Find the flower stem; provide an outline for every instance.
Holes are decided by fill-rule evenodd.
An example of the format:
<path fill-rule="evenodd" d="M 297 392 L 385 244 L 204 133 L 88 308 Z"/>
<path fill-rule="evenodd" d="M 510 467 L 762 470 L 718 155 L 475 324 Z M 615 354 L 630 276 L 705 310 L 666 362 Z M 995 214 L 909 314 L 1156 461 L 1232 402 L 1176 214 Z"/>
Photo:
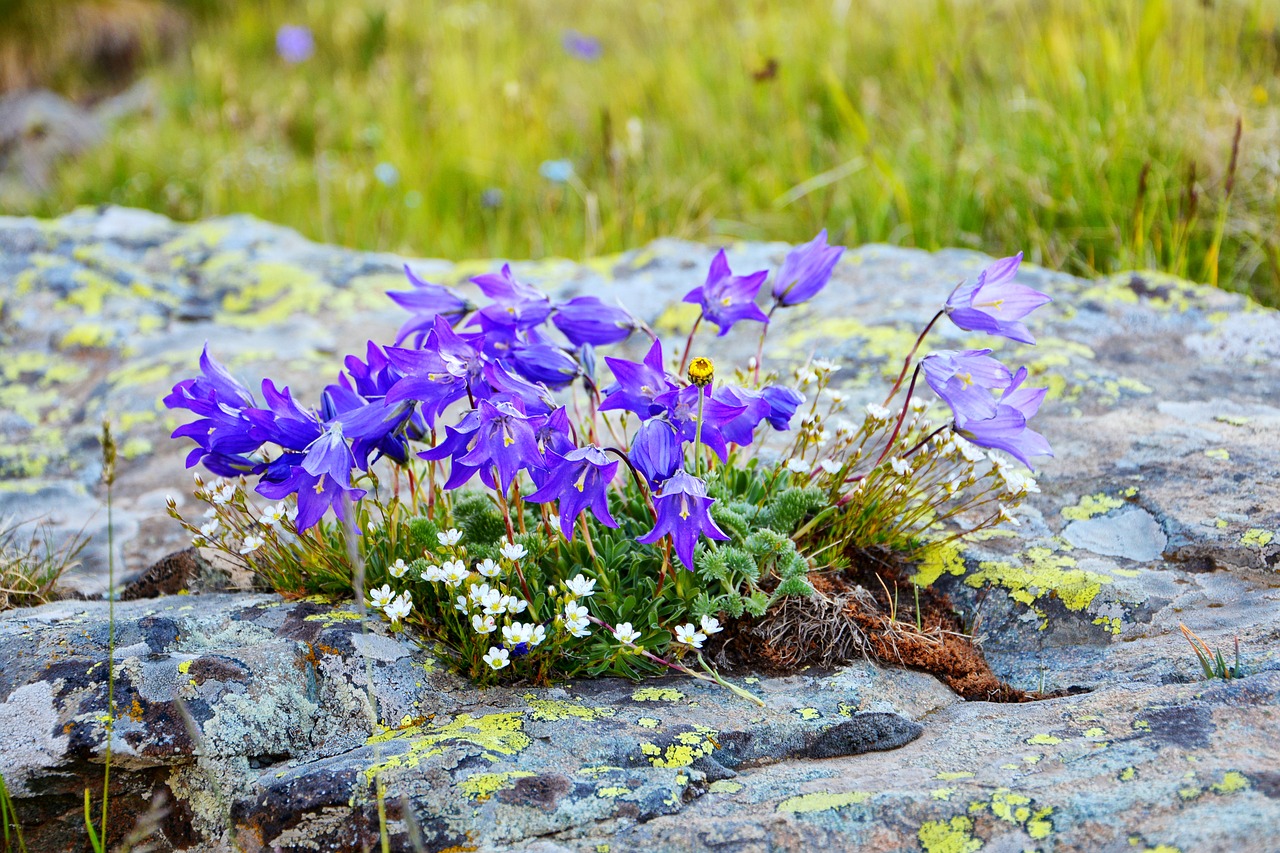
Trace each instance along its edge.
<path fill-rule="evenodd" d="M 912 348 L 905 358 L 902 369 L 883 404 L 886 407 L 900 388 L 916 352 L 936 321 L 945 314 L 945 308 L 938 311 L 925 327 L 916 340 Z"/>
<path fill-rule="evenodd" d="M 695 430 L 695 437 L 693 453 L 694 473 L 695 476 L 700 476 L 701 460 L 701 435 L 703 423 L 703 415 L 705 395 L 701 387 L 698 388 L 698 412 Z"/>
<path fill-rule="evenodd" d="M 754 381 L 757 387 L 759 386 L 761 365 L 764 345 L 769 328 L 769 324 L 774 313 L 781 303 L 775 301 L 768 312 L 766 321 L 759 340 L 755 361 L 754 370 Z"/>
<path fill-rule="evenodd" d="M 684 375 L 695 334 L 700 325 L 703 318 L 701 313 L 692 327 L 686 342 L 677 374 Z"/>
<path fill-rule="evenodd" d="M 915 370 L 893 432 L 876 462 L 871 467 L 872 471 L 882 462 L 889 453 L 897 439 L 911 400 L 921 369 L 918 364 Z"/>

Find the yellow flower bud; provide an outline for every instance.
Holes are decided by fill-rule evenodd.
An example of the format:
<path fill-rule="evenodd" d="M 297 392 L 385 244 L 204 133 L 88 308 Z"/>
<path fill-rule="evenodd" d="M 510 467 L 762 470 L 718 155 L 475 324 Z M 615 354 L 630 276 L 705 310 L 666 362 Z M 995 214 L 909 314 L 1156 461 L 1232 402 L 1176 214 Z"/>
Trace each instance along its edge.
<path fill-rule="evenodd" d="M 687 377 L 690 383 L 697 386 L 704 386 L 710 384 L 714 377 L 714 363 L 707 357 L 695 357 L 689 364 Z"/>

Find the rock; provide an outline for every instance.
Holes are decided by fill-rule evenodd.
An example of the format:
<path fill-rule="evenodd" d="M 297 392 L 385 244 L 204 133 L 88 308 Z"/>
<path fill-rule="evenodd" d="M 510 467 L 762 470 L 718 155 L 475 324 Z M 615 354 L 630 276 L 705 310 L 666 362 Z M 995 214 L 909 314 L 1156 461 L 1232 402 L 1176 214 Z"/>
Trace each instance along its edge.
<path fill-rule="evenodd" d="M 379 842 L 378 784 L 394 850 L 794 849 L 806 844 L 860 850 L 1093 849 L 1264 850 L 1280 817 L 1274 720 L 1280 700 L 1276 581 L 1280 560 L 1280 425 L 1273 372 L 1280 317 L 1228 293 L 1149 273 L 1088 281 L 1025 266 L 1019 278 L 1056 298 L 1035 317 L 1036 349 L 1000 348 L 1051 390 L 1038 422 L 1056 449 L 1011 533 L 953 548 L 921 568 L 949 592 L 998 673 L 1018 689 L 1076 690 L 1051 700 L 1016 705 L 961 701 L 930 675 L 867 664 L 743 684 L 766 701 L 764 710 L 691 680 L 588 681 L 546 690 L 475 690 L 409 640 L 322 605 L 248 593 L 168 597 L 116 603 L 117 724 L 113 738 L 112 827 L 121 834 L 150 812 L 159 849 L 352 849 Z M 97 480 L 96 437 L 104 414 L 115 419 L 124 456 L 114 494 L 117 584 L 190 543 L 164 513 L 162 496 L 185 500 L 184 446 L 164 438 L 176 424 L 155 403 L 177 379 L 192 373 L 204 341 L 248 383 L 270 374 L 306 398 L 331 379 L 342 354 L 393 336 L 402 316 L 381 292 L 404 287 L 399 258 L 311 244 L 290 231 L 239 216 L 180 226 L 153 214 L 107 208 L 78 211 L 53 222 L 0 218 L 0 410 L 0 515 L 36 511 L 68 532 L 94 531 L 72 586 L 89 595 L 106 588 L 105 499 Z M 106 603 L 65 601 L 0 616 L 0 769 L 14 792 L 32 850 L 82 845 L 84 787 L 99 801 L 104 750 Z M 765 369 L 815 355 L 840 361 L 842 387 L 858 405 L 873 400 L 924 322 L 956 282 L 985 263 L 977 253 L 868 246 L 848 251 L 830 287 L 812 303 L 776 318 Z M 666 240 L 593 263 L 515 263 L 515 272 L 562 297 L 583 293 L 618 296 L 673 343 L 689 319 L 677 303 L 712 257 L 709 247 Z M 1181 621 L 1231 659 L 1238 636 L 1246 678 L 1207 683 L 1177 626 Z M 786 246 L 742 243 L 728 248 L 734 270 L 776 265 Z M 486 266 L 410 261 L 419 276 L 452 285 Z M 733 335 L 706 345 L 722 364 L 744 363 L 756 341 Z M 932 345 L 960 350 L 989 342 L 940 324 Z M 180 575 L 159 567 L 143 586 Z"/>

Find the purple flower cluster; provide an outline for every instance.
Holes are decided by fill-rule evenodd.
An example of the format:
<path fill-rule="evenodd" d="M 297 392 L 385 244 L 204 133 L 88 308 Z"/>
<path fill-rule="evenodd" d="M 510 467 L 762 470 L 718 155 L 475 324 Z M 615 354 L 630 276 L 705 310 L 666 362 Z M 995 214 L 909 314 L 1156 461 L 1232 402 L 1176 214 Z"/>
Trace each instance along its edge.
<path fill-rule="evenodd" d="M 1006 451 L 1031 469 L 1031 457 L 1054 455 L 1046 439 L 1028 427 L 1028 422 L 1037 412 L 1047 389 L 1023 389 L 1028 370 L 1011 371 L 990 355 L 991 349 L 932 352 L 919 362 L 928 385 L 951 407 L 955 432 L 979 446 Z M 973 282 L 962 282 L 950 295 L 943 310 L 958 327 L 966 331 L 978 331 L 1032 345 L 1035 340 L 1020 321 L 1034 309 L 1052 300 L 1046 294 L 1013 282 L 1022 254 L 1000 260 L 984 269 Z"/>

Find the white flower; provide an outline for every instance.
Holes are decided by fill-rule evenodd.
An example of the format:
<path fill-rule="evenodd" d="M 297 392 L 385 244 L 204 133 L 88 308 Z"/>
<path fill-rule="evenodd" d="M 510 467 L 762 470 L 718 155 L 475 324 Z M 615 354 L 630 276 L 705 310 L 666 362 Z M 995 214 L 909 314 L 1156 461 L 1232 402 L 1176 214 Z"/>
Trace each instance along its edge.
<path fill-rule="evenodd" d="M 491 647 L 488 651 L 482 658 L 486 664 L 495 671 L 500 670 L 507 666 L 510 662 L 509 652 L 505 648 L 495 647 Z"/>
<path fill-rule="evenodd" d="M 709 636 L 721 632 L 723 628 L 717 618 L 703 615 L 700 621 L 702 632 Z"/>
<path fill-rule="evenodd" d="M 532 635 L 530 640 L 530 644 L 535 647 L 539 645 L 545 640 L 546 636 L 545 626 L 538 624 L 533 627 Z"/>
<path fill-rule="evenodd" d="M 441 568 L 444 576 L 444 581 L 451 587 L 458 587 L 469 574 L 465 565 L 460 561 L 446 561 Z"/>
<path fill-rule="evenodd" d="M 490 589 L 478 603 L 483 606 L 485 614 L 494 616 L 501 615 L 506 612 L 506 596 L 503 596 L 497 589 Z"/>
<path fill-rule="evenodd" d="M 455 528 L 451 528 L 447 531 L 437 533 L 437 539 L 440 545 L 445 546 L 454 546 L 461 540 L 462 536 L 461 532 Z"/>
<path fill-rule="evenodd" d="M 823 470 L 832 475 L 839 473 L 842 469 L 843 465 L 837 461 L 832 459 L 824 459 L 819 463 Z"/>
<path fill-rule="evenodd" d="M 462 595 L 456 597 L 455 609 L 456 609 L 465 614 L 469 612 L 470 608 L 470 604 L 467 597 Z"/>
<path fill-rule="evenodd" d="M 516 614 L 524 612 L 528 606 L 528 602 L 517 597 L 507 595 L 502 598 L 503 605 L 508 613 L 512 614 Z"/>
<path fill-rule="evenodd" d="M 580 620 L 576 619 L 566 619 L 564 623 L 565 630 L 574 637 L 581 638 L 589 635 L 590 631 L 590 624 L 588 620 L 584 619 Z"/>
<path fill-rule="evenodd" d="M 815 359 L 812 363 L 813 368 L 821 372 L 830 373 L 838 371 L 841 367 L 838 363 L 825 359 Z"/>
<path fill-rule="evenodd" d="M 559 515 L 554 513 L 548 513 L 548 526 L 554 531 L 560 532 L 562 537 L 564 535 L 560 529 L 561 525 L 561 519 Z"/>
<path fill-rule="evenodd" d="M 220 524 L 219 520 L 215 518 L 200 527 L 200 534 L 207 539 L 212 538 L 215 533 L 219 530 Z"/>
<path fill-rule="evenodd" d="M 209 507 L 203 514 L 204 519 L 215 519 L 217 516 L 217 511 L 214 507 Z"/>
<path fill-rule="evenodd" d="M 394 594 L 389 585 L 384 584 L 382 587 L 370 590 L 369 595 L 370 599 L 369 604 L 373 609 L 381 609 L 386 607 L 394 598 Z"/>
<path fill-rule="evenodd" d="M 634 630 L 631 622 L 624 622 L 619 624 L 614 628 L 613 632 L 616 639 L 625 644 L 631 644 L 640 638 L 640 634 Z"/>
<path fill-rule="evenodd" d="M 913 397 L 910 406 L 912 410 L 919 413 L 924 411 L 929 407 L 930 403 L 929 401 L 920 397 Z"/>
<path fill-rule="evenodd" d="M 522 643 L 528 644 L 532 642 L 535 626 L 533 623 L 523 623 L 517 621 L 503 627 L 502 634 L 504 641 L 510 646 L 516 646 Z"/>
<path fill-rule="evenodd" d="M 385 613 L 393 625 L 397 624 L 410 613 L 412 606 L 411 593 L 406 590 L 399 595 L 392 601 L 383 608 Z"/>
<path fill-rule="evenodd" d="M 503 544 L 500 550 L 501 555 L 514 562 L 519 560 L 526 556 L 527 552 L 523 545 L 507 542 Z"/>
<path fill-rule="evenodd" d="M 492 594 L 497 592 L 486 583 L 482 583 L 477 585 L 471 585 L 468 591 L 468 597 L 472 602 L 481 603 Z"/>
<path fill-rule="evenodd" d="M 235 484 L 227 481 L 223 481 L 212 491 L 211 496 L 212 501 L 217 505 L 224 505 L 230 502 L 236 496 L 237 488 Z"/>
<path fill-rule="evenodd" d="M 793 457 L 787 461 L 786 468 L 793 473 L 798 474 L 804 474 L 810 472 L 810 466 L 802 459 Z"/>
<path fill-rule="evenodd" d="M 998 469 L 1008 491 L 1013 494 L 1024 494 L 1030 492 L 1038 493 L 1040 491 L 1035 480 L 1016 469 L 1006 466 Z"/>
<path fill-rule="evenodd" d="M 817 373 L 811 370 L 801 370 L 797 372 L 797 378 L 802 385 L 807 385 L 817 381 L 819 377 Z"/>
<path fill-rule="evenodd" d="M 675 636 L 676 642 L 690 646 L 696 649 L 701 649 L 703 642 L 707 639 L 706 635 L 698 631 L 696 627 L 692 624 L 686 623 L 675 628 Z"/>
<path fill-rule="evenodd" d="M 594 595 L 595 580 L 586 578 L 583 574 L 579 573 L 573 578 L 565 582 L 566 589 L 574 595 L 581 598 L 586 598 Z"/>
<path fill-rule="evenodd" d="M 872 403 L 865 406 L 865 411 L 870 419 L 879 421 L 888 420 L 891 414 L 890 410 L 884 406 Z"/>
<path fill-rule="evenodd" d="M 256 535 L 251 534 L 246 536 L 239 551 L 240 555 L 246 555 L 255 551 L 264 544 L 264 540 Z"/>
<path fill-rule="evenodd" d="M 445 577 L 443 569 L 439 566 L 433 565 L 429 565 L 420 575 L 422 580 L 433 583 L 445 581 Z"/>
<path fill-rule="evenodd" d="M 974 463 L 981 461 L 986 457 L 985 453 L 980 449 L 967 440 L 959 436 L 953 436 L 954 440 L 962 456 L 969 462 Z"/>
<path fill-rule="evenodd" d="M 566 621 L 575 620 L 586 620 L 588 616 L 588 611 L 586 607 L 579 605 L 574 601 L 567 601 L 564 606 L 564 617 Z"/>
<path fill-rule="evenodd" d="M 488 578 L 492 578 L 498 575 L 501 570 L 500 566 L 491 559 L 487 558 L 481 562 L 476 564 L 475 568 L 478 573 L 484 577 Z"/>
<path fill-rule="evenodd" d="M 944 485 L 949 498 L 952 496 L 963 487 L 960 478 L 954 478 Z"/>
<path fill-rule="evenodd" d="M 1008 512 L 1005 507 L 1001 506 L 998 511 L 998 516 L 1000 520 L 1007 522 L 1015 526 L 1020 526 L 1020 522 Z"/>
<path fill-rule="evenodd" d="M 286 518 L 288 514 L 288 510 L 285 504 L 282 502 L 267 507 L 259 519 L 260 523 L 267 526 L 272 527 L 278 526 L 280 522 Z"/>
<path fill-rule="evenodd" d="M 486 635 L 492 633 L 496 628 L 496 623 L 492 615 L 484 615 L 476 614 L 472 616 L 472 625 L 475 632 L 482 635 Z"/>
<path fill-rule="evenodd" d="M 890 462 L 892 470 L 898 475 L 903 477 L 907 477 L 911 471 L 910 463 L 906 460 L 895 456 Z"/>
<path fill-rule="evenodd" d="M 389 568 L 389 572 L 393 578 L 402 578 L 408 569 L 408 566 L 403 559 L 397 559 Z"/>

